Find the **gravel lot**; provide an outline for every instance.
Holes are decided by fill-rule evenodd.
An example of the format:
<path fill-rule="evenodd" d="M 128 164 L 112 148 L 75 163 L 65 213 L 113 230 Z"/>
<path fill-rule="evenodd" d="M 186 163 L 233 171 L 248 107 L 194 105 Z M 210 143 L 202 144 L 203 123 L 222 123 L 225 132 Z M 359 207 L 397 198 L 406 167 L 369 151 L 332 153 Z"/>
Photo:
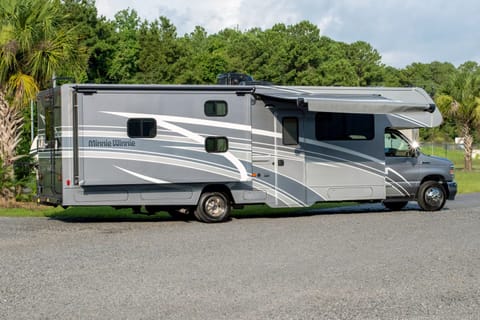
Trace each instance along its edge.
<path fill-rule="evenodd" d="M 235 219 L 229 223 L 216 224 L 176 221 L 142 222 L 73 222 L 36 218 L 0 218 L 0 319 L 480 319 L 480 195 L 459 196 L 457 201 L 447 203 L 447 208 L 440 212 L 421 212 L 412 203 L 405 212 L 382 211 L 380 206 L 364 206 L 318 211 L 313 214 L 291 217 Z"/>

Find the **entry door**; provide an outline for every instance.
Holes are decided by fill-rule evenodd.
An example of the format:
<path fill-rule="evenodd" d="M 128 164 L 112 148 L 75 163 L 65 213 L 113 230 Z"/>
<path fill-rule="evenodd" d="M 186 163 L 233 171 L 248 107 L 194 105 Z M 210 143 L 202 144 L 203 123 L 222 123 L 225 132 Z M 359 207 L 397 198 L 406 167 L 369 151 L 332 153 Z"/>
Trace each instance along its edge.
<path fill-rule="evenodd" d="M 305 169 L 305 155 L 303 146 L 304 142 L 304 116 L 302 112 L 296 111 L 276 111 L 274 114 L 274 130 L 276 134 L 272 163 L 274 172 L 275 198 L 278 206 L 280 201 L 284 202 L 286 206 L 306 206 Z"/>

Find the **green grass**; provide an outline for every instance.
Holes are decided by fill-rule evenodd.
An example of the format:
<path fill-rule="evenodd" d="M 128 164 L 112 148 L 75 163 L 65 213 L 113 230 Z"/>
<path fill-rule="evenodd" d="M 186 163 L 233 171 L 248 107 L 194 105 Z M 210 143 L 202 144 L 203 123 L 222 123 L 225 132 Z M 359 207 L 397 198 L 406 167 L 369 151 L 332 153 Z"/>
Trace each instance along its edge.
<path fill-rule="evenodd" d="M 107 206 L 99 206 L 95 207 L 70 207 L 66 209 L 60 209 L 54 212 L 50 212 L 44 216 L 54 219 L 69 221 L 73 221 L 77 220 L 86 221 L 142 221 L 163 220 L 170 219 L 170 216 L 165 212 L 160 212 L 156 215 L 136 214 L 135 215 L 131 209 L 117 209 Z"/>
<path fill-rule="evenodd" d="M 469 193 L 480 192 L 480 171 L 466 172 L 462 170 L 456 170 L 455 175 L 455 180 L 457 181 L 458 187 L 458 192 L 461 193 Z"/>
<path fill-rule="evenodd" d="M 43 217 L 48 216 L 52 214 L 55 214 L 55 212 L 59 212 L 62 208 L 39 207 L 37 208 L 0 208 L 0 216 L 19 217 Z"/>
<path fill-rule="evenodd" d="M 480 158 L 473 159 L 473 166 L 474 170 L 471 172 L 464 172 L 464 154 L 463 150 L 447 150 L 441 147 L 432 147 L 428 146 L 422 149 L 423 153 L 437 156 L 447 158 L 453 162 L 455 166 L 455 179 L 458 185 L 458 193 L 469 193 L 480 192 Z"/>
<path fill-rule="evenodd" d="M 80 220 L 83 221 L 100 221 L 104 222 L 109 221 L 141 221 L 164 220 L 170 219 L 170 216 L 165 212 L 161 212 L 155 215 L 150 216 L 143 214 L 133 214 L 132 209 L 123 209 L 117 210 L 109 206 L 87 207 L 71 207 L 64 209 L 61 207 L 53 208 L 55 207 L 30 205 L 25 208 L 0 208 L 0 216 L 19 217 L 44 217 L 61 220 L 70 221 Z"/>
<path fill-rule="evenodd" d="M 432 146 L 427 146 L 421 149 L 424 154 L 437 156 L 447 158 L 453 162 L 456 168 L 460 170 L 464 168 L 464 154 L 463 150 L 446 150 L 445 148 L 437 146 L 431 147 Z M 478 157 L 473 159 L 473 167 L 479 169 L 480 169 L 480 158 Z"/>

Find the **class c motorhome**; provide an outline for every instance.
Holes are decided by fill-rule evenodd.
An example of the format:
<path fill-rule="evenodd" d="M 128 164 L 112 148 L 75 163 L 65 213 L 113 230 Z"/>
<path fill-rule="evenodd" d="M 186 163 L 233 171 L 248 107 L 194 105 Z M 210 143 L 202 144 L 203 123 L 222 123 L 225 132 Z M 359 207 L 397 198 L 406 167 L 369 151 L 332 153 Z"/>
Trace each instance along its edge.
<path fill-rule="evenodd" d="M 447 199 L 454 199 L 456 192 L 452 164 L 449 160 L 423 155 L 398 129 L 436 127 L 442 122 L 442 116 L 429 96 L 420 88 L 304 87 L 247 84 L 241 85 L 128 85 L 68 84 L 40 92 L 37 99 L 38 117 L 38 202 L 67 206 L 95 206 L 100 205 L 139 208 L 143 205 L 149 213 L 164 210 L 173 214 L 192 213 L 203 222 L 216 222 L 228 219 L 231 208 L 252 204 L 266 204 L 271 207 L 307 207 L 322 201 L 381 201 L 389 209 L 401 209 L 411 200 L 416 200 L 424 210 L 440 210 Z"/>

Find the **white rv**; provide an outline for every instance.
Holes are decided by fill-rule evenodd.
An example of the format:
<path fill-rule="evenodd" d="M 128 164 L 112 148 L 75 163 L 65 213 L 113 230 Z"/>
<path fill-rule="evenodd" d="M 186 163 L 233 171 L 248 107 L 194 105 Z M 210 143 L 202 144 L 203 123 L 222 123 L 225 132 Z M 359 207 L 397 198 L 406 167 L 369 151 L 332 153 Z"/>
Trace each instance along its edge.
<path fill-rule="evenodd" d="M 420 88 L 289 87 L 256 85 L 115 85 L 69 84 L 41 92 L 38 96 L 38 143 L 39 157 L 38 198 L 40 202 L 66 206 L 103 205 L 139 208 L 143 206 L 150 212 L 165 210 L 175 214 L 192 212 L 201 221 L 214 222 L 227 220 L 232 207 L 254 204 L 266 204 L 272 207 L 307 207 L 322 201 L 381 201 L 390 209 L 401 209 L 409 200 L 416 200 L 424 210 L 440 210 L 447 199 L 454 199 L 456 192 L 452 163 L 445 159 L 429 157 L 416 150 L 397 129 L 429 127 L 438 126 L 443 120 L 432 99 Z"/>

